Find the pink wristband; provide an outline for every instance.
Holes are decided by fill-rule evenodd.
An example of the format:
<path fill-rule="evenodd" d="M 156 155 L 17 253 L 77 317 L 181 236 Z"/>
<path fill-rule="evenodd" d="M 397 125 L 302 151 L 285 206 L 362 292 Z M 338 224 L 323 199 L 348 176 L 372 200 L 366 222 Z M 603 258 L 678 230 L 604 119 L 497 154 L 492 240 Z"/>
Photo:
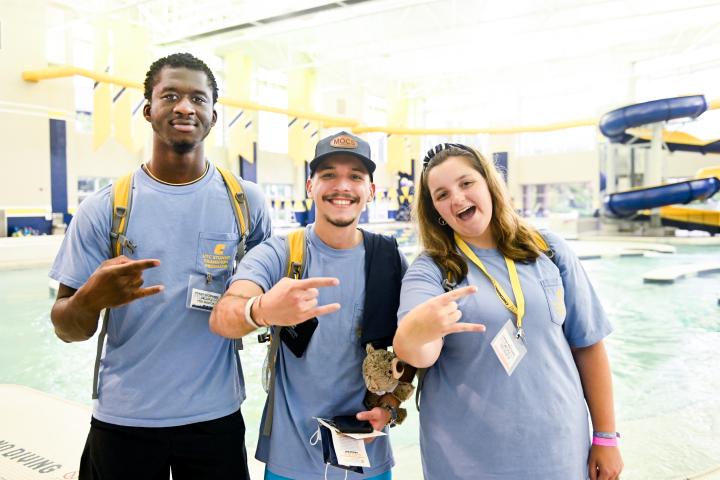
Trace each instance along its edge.
<path fill-rule="evenodd" d="M 618 442 L 617 438 L 613 438 L 611 439 L 594 436 L 592 441 L 592 445 L 603 446 L 616 447 L 618 446 Z"/>

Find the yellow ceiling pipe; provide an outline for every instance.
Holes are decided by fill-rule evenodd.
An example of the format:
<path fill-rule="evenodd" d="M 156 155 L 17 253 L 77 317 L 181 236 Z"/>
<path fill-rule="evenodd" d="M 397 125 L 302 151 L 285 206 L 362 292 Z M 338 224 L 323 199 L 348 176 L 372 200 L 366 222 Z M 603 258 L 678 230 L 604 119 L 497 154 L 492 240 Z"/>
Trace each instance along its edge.
<path fill-rule="evenodd" d="M 539 132 L 544 132 L 578 127 L 591 126 L 595 126 L 599 123 L 597 119 L 586 119 L 582 120 L 556 123 L 544 125 L 530 125 L 515 127 L 485 128 L 413 128 L 386 126 L 367 126 L 359 125 L 352 128 L 355 133 L 378 132 L 384 132 L 389 134 L 408 135 L 441 135 L 464 134 L 509 134 Z"/>
<path fill-rule="evenodd" d="M 598 119 L 585 119 L 541 125 L 527 125 L 515 127 L 481 128 L 411 128 L 396 126 L 374 126 L 360 125 L 359 121 L 350 118 L 330 116 L 308 111 L 275 107 L 261 104 L 247 100 L 233 98 L 221 97 L 218 101 L 222 104 L 238 108 L 269 112 L 321 122 L 324 127 L 349 127 L 355 133 L 377 132 L 402 135 L 442 135 L 465 134 L 485 134 L 496 135 L 554 131 L 579 127 L 594 126 L 598 125 Z M 102 72 L 93 71 L 71 66 L 56 66 L 43 69 L 23 72 L 22 76 L 24 80 L 34 82 L 49 79 L 69 77 L 76 75 L 120 86 L 143 90 L 142 84 Z M 708 102 L 708 110 L 720 109 L 720 98 Z"/>
<path fill-rule="evenodd" d="M 22 78 L 27 81 L 34 82 L 50 79 L 70 77 L 76 75 L 92 79 L 98 82 L 103 82 L 129 88 L 144 90 L 143 83 L 135 82 L 113 75 L 72 66 L 55 66 L 42 69 L 22 72 Z M 313 112 L 280 108 L 259 104 L 252 101 L 223 97 L 217 101 L 222 104 L 238 108 L 243 108 L 287 115 L 287 116 L 319 121 L 326 127 L 337 126 L 353 127 L 360 122 L 350 118 L 330 116 Z"/>
<path fill-rule="evenodd" d="M 143 90 L 143 84 L 131 81 L 102 72 L 97 72 L 73 66 L 55 66 L 37 70 L 27 71 L 22 72 L 22 78 L 27 81 L 34 82 L 38 82 L 42 80 L 69 77 L 76 75 L 92 79 L 98 82 L 103 82 L 117 85 L 125 87 Z"/>

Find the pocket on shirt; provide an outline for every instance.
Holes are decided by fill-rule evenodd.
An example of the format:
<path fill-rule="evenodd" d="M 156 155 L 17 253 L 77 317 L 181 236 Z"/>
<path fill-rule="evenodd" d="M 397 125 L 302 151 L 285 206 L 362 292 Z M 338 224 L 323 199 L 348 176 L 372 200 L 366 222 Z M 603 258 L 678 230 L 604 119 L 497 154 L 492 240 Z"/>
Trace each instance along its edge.
<path fill-rule="evenodd" d="M 209 232 L 200 232 L 198 242 L 196 261 L 196 267 L 197 273 L 204 275 L 210 274 L 213 279 L 226 280 L 232 272 L 234 266 L 235 256 L 238 247 L 239 235 L 235 233 Z"/>
<path fill-rule="evenodd" d="M 566 310 L 564 302 L 564 289 L 561 278 L 552 278 L 548 279 L 541 279 L 540 281 L 545 295 L 549 310 L 551 321 L 556 324 L 562 326 L 565 320 L 566 314 Z"/>

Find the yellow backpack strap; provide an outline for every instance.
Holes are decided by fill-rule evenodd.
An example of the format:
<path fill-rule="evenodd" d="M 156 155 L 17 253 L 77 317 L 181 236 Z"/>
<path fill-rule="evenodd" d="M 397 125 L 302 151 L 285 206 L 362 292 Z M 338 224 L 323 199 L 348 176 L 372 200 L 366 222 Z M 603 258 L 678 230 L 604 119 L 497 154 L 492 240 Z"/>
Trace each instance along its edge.
<path fill-rule="evenodd" d="M 276 363 L 278 352 L 280 345 L 280 332 L 283 327 L 274 327 L 270 339 L 270 343 L 265 364 L 266 368 L 263 378 L 267 379 L 267 390 L 268 395 L 267 410 L 262 430 L 262 436 L 271 436 L 274 407 L 275 383 L 276 371 Z M 305 229 L 301 228 L 293 231 L 287 235 L 286 239 L 287 251 L 287 265 L 286 276 L 291 278 L 298 279 L 302 277 L 305 266 L 305 252 L 306 244 Z"/>
<path fill-rule="evenodd" d="M 131 252 L 134 252 L 136 245 L 125 236 L 127 229 L 129 215 L 132 204 L 133 173 L 129 173 L 121 177 L 113 184 L 111 193 L 112 203 L 112 222 L 110 234 L 111 246 L 110 256 L 114 257 L 122 255 L 124 247 Z"/>
<path fill-rule="evenodd" d="M 227 169 L 222 167 L 216 167 L 223 179 L 231 201 L 235 215 L 239 233 L 243 238 L 247 235 L 249 224 L 249 209 L 246 197 L 240 183 L 233 173 Z"/>
<path fill-rule="evenodd" d="M 549 246 L 540 232 L 535 229 L 532 233 L 532 237 L 535 244 L 540 250 L 547 253 L 551 250 Z"/>
<path fill-rule="evenodd" d="M 125 248 L 133 253 L 137 245 L 125 236 L 128 225 L 128 220 L 132 203 L 133 172 L 119 178 L 113 183 L 111 191 L 111 211 L 112 219 L 110 235 L 111 246 L 110 251 L 110 257 L 113 258 L 122 255 Z M 107 332 L 111 309 L 107 308 L 104 313 L 100 330 L 98 336 L 95 361 L 93 370 L 92 399 L 98 399 L 98 387 L 100 362 Z"/>
<path fill-rule="evenodd" d="M 247 198 L 237 177 L 229 170 L 223 167 L 215 166 L 223 179 L 235 218 L 239 235 L 239 239 L 236 251 L 234 267 L 233 273 L 246 253 L 246 244 L 248 236 L 250 216 Z M 238 372 L 241 372 L 239 351 L 243 349 L 242 339 L 233 339 L 233 347 L 236 352 L 236 359 L 238 367 Z"/>
<path fill-rule="evenodd" d="M 286 238 L 287 247 L 288 251 L 286 276 L 291 278 L 300 279 L 304 271 L 305 264 L 305 260 L 304 256 L 306 244 L 305 232 L 304 228 L 293 230 Z"/>

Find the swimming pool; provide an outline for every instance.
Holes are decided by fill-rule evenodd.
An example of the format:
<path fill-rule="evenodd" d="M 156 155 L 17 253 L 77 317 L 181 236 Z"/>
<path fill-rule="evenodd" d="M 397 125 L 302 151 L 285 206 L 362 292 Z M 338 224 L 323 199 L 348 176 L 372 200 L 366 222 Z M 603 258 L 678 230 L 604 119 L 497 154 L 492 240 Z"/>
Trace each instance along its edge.
<path fill-rule="evenodd" d="M 678 247 L 677 254 L 646 257 L 628 257 L 585 261 L 584 265 L 593 281 L 615 327 L 615 332 L 606 340 L 613 368 L 618 428 L 623 434 L 622 447 L 626 468 L 622 479 L 677 479 L 720 466 L 720 371 L 717 367 L 720 356 L 720 284 L 718 275 L 684 279 L 672 285 L 643 284 L 642 276 L 646 271 L 665 266 L 701 262 L 718 255 L 718 247 Z M 0 383 L 22 384 L 89 405 L 95 341 L 65 344 L 54 336 L 48 313 L 52 302 L 48 294 L 47 268 L 0 271 L 0 307 L 3 329 L 0 357 Z M 248 426 L 247 448 L 252 452 L 257 439 L 256 431 L 264 400 L 259 378 L 266 347 L 249 338 L 242 356 L 249 396 L 243 408 Z M 400 480 L 421 478 L 417 434 L 418 420 L 414 407 L 409 407 L 409 421 L 392 432 L 397 464 L 394 477 Z"/>

